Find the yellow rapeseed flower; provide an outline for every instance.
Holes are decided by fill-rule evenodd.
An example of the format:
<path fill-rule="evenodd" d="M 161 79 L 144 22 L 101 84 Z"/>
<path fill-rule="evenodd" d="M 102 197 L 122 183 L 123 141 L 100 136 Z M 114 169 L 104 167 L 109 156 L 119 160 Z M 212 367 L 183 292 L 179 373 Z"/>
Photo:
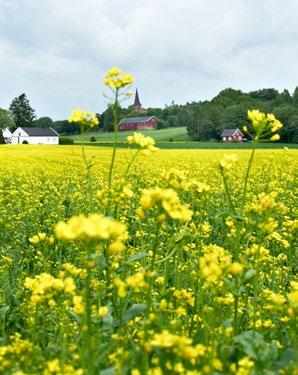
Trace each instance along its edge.
<path fill-rule="evenodd" d="M 128 234 L 126 225 L 117 221 L 105 217 L 97 214 L 91 214 L 88 216 L 80 215 L 74 216 L 67 222 L 60 221 L 55 228 L 56 237 L 61 240 L 66 241 L 84 240 L 87 241 L 91 240 L 110 241 L 110 253 L 119 253 L 123 248 L 123 242 L 128 238 Z"/>
<path fill-rule="evenodd" d="M 103 81 L 105 85 L 110 87 L 110 88 L 118 90 L 133 83 L 134 81 L 134 76 L 128 73 L 122 73 L 122 69 L 117 67 L 111 67 L 107 72 L 104 77 Z"/>
<path fill-rule="evenodd" d="M 145 136 L 141 133 L 135 133 L 132 135 L 127 137 L 127 140 L 128 144 L 136 144 L 140 146 L 143 150 L 151 151 L 155 151 L 159 149 L 156 146 L 155 148 L 155 143 L 154 139 L 148 136 Z"/>
<path fill-rule="evenodd" d="M 89 111 L 85 111 L 79 108 L 73 110 L 71 115 L 68 119 L 68 122 L 73 123 L 71 122 L 78 123 L 84 127 L 84 128 L 88 128 L 88 127 L 92 128 L 98 125 L 99 121 L 97 117 L 93 112 Z"/>

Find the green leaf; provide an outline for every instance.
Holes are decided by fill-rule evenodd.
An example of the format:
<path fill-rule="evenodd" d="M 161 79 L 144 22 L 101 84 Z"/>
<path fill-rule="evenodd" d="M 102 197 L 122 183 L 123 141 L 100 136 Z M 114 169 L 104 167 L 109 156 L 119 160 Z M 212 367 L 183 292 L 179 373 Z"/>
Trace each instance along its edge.
<path fill-rule="evenodd" d="M 256 274 L 256 270 L 252 269 L 250 269 L 246 271 L 244 277 L 244 279 L 248 281 L 249 280 L 253 278 Z"/>
<path fill-rule="evenodd" d="M 266 344 L 263 339 L 263 336 L 257 332 L 253 331 L 246 331 L 241 334 L 237 336 L 234 338 L 234 342 L 242 346 L 242 348 L 245 354 L 256 360 L 258 359 L 258 353 L 260 350 L 263 351 Z"/>
<path fill-rule="evenodd" d="M 5 306 L 1 308 L 0 309 L 0 316 L 3 320 L 4 319 L 6 315 L 10 308 L 9 306 Z"/>
<path fill-rule="evenodd" d="M 133 305 L 125 312 L 124 317 L 124 321 L 127 322 L 133 319 L 138 315 L 144 312 L 147 308 L 147 304 L 136 304 L 134 305 Z"/>
<path fill-rule="evenodd" d="M 143 252 L 141 252 L 137 254 L 128 259 L 127 263 L 131 263 L 133 262 L 144 258 L 147 257 L 147 253 Z"/>
<path fill-rule="evenodd" d="M 115 371 L 115 368 L 113 367 L 111 367 L 100 371 L 100 375 L 113 375 Z"/>

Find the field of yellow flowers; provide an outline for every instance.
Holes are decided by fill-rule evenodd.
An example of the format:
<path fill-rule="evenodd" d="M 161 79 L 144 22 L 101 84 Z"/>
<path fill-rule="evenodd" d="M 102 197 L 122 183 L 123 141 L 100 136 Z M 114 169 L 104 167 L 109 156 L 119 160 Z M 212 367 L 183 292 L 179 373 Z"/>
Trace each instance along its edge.
<path fill-rule="evenodd" d="M 19 146 L 1 146 L 0 191 L 0 374 L 93 375 L 130 374 L 135 375 L 188 374 L 297 374 L 297 322 L 298 298 L 297 259 L 297 220 L 295 216 L 295 173 L 298 159 L 296 150 L 256 150 L 250 173 L 246 173 L 251 151 L 166 150 L 147 153 L 136 149 L 118 150 L 113 160 L 113 176 L 108 176 L 112 150 L 92 147 L 66 146 Z M 154 145 L 140 136 L 129 138 L 128 143 L 138 143 L 153 151 Z"/>

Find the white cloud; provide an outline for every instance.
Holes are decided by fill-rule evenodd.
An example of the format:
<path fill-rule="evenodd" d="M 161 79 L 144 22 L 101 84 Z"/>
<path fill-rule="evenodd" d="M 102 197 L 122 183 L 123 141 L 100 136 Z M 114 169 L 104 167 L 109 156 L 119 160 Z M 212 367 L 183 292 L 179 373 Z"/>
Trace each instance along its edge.
<path fill-rule="evenodd" d="M 8 106 L 12 98 L 26 91 L 39 116 L 49 115 L 55 118 L 65 118 L 73 106 L 81 106 L 99 111 L 104 110 L 105 104 L 100 94 L 104 89 L 100 80 L 106 69 L 113 65 L 118 65 L 135 74 L 143 106 L 161 106 L 173 100 L 179 103 L 213 97 L 221 89 L 230 86 L 247 90 L 265 87 L 288 88 L 293 90 L 297 83 L 294 78 L 298 76 L 298 29 L 296 19 L 298 12 L 298 3 L 294 0 L 250 0 L 218 0 L 214 2 L 199 0 L 124 0 L 0 0 L 0 106 Z"/>

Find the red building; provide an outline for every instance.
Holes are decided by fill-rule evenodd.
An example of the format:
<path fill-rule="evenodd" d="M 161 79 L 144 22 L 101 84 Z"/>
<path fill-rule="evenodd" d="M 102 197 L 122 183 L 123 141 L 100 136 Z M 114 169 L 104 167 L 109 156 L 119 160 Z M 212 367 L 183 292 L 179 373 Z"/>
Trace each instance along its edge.
<path fill-rule="evenodd" d="M 233 141 L 242 142 L 244 137 L 243 133 L 238 129 L 225 129 L 221 135 L 222 141 L 225 142 Z"/>
<path fill-rule="evenodd" d="M 157 126 L 158 121 L 157 117 L 153 116 L 145 116 L 141 117 L 127 118 L 120 121 L 118 129 L 121 131 L 134 130 L 142 130 L 155 129 Z"/>

